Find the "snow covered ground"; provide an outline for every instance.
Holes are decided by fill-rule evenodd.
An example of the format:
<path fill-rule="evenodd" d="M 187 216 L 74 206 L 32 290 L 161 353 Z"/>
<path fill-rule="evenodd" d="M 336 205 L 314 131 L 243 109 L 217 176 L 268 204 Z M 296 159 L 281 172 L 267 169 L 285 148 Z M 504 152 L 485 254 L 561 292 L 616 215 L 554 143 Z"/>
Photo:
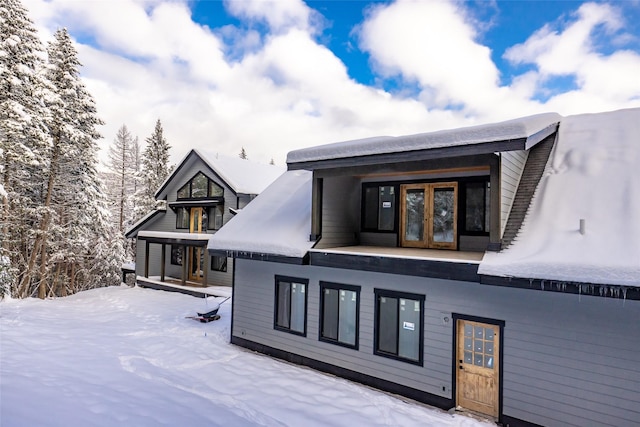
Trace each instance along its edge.
<path fill-rule="evenodd" d="M 25 426 L 233 426 L 492 426 L 460 414 L 453 415 L 318 372 L 279 361 L 229 344 L 231 300 L 220 307 L 221 320 L 205 324 L 184 318 L 216 302 L 185 295 L 123 286 L 97 289 L 54 300 L 12 300 L 0 302 L 0 423 L 2 427 Z"/>

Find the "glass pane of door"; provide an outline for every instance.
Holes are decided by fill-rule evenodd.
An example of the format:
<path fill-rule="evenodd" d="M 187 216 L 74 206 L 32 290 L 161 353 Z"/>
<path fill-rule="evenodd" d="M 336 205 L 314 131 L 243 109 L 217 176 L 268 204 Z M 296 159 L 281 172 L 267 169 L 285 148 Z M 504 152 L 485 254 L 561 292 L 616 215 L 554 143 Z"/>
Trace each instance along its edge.
<path fill-rule="evenodd" d="M 203 212 L 203 208 L 197 207 L 199 208 L 191 208 L 191 220 L 190 233 L 198 233 L 202 231 L 202 227 L 203 217 L 202 219 Z"/>
<path fill-rule="evenodd" d="M 191 250 L 191 258 L 190 256 L 191 266 L 189 280 L 198 280 L 202 278 L 204 274 L 203 270 L 204 262 L 204 257 L 205 249 L 197 247 L 193 247 Z"/>
<path fill-rule="evenodd" d="M 404 240 L 410 242 L 419 242 L 424 240 L 424 226 L 425 218 L 424 214 L 425 200 L 425 189 L 407 189 L 405 193 L 405 215 L 404 222 L 405 226 L 404 231 Z"/>
<path fill-rule="evenodd" d="M 450 243 L 454 242 L 454 215 L 455 193 L 453 188 L 434 188 L 433 205 L 433 241 L 438 243 L 443 242 Z"/>

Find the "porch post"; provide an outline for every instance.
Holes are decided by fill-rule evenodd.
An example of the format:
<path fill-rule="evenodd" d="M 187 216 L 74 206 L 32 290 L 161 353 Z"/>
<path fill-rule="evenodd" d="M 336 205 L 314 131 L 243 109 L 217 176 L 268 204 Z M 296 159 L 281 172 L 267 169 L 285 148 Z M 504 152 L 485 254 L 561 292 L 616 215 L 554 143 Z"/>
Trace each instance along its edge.
<path fill-rule="evenodd" d="M 148 278 L 149 276 L 149 245 L 150 245 L 148 240 L 145 240 L 145 263 L 144 274 L 145 278 Z"/>
<path fill-rule="evenodd" d="M 206 262 L 211 258 L 208 255 L 206 246 L 200 249 L 204 251 L 203 257 L 203 263 L 204 265 L 202 266 L 203 270 L 203 285 L 207 287 L 208 281 L 208 271 L 210 263 Z"/>
<path fill-rule="evenodd" d="M 165 280 L 165 272 L 166 252 L 166 246 L 163 242 L 162 244 L 161 255 L 161 266 L 160 264 L 161 272 L 161 281 L 164 282 Z"/>
<path fill-rule="evenodd" d="M 182 276 L 181 281 L 182 279 L 182 285 L 186 285 L 187 268 L 189 261 L 189 256 L 186 245 L 183 245 L 182 249 L 183 251 L 183 259 L 182 272 Z"/>

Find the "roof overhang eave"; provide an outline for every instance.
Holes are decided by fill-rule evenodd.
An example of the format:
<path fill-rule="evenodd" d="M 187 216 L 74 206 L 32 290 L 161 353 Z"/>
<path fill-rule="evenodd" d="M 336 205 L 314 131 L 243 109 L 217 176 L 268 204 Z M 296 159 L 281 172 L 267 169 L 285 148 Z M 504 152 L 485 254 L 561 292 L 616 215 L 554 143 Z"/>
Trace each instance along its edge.
<path fill-rule="evenodd" d="M 530 138 L 522 138 L 442 147 L 408 151 L 384 153 L 370 155 L 347 157 L 325 158 L 313 160 L 288 163 L 288 170 L 316 170 L 382 164 L 408 162 L 479 155 L 500 152 L 523 150 L 527 149 L 527 144 Z M 556 130 L 549 127 L 544 130 L 549 132 L 546 136 Z M 538 133 L 543 134 L 539 132 L 533 135 L 539 138 Z"/>

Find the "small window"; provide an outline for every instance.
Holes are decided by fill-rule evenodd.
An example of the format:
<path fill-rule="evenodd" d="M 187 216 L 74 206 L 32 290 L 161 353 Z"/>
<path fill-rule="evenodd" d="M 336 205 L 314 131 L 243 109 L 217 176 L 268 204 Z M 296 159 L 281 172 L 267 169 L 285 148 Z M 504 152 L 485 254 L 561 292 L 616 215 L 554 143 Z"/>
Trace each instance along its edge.
<path fill-rule="evenodd" d="M 277 276 L 275 283 L 275 311 L 274 328 L 280 330 L 286 331 L 294 334 L 306 336 L 306 319 L 307 297 L 307 289 L 308 281 L 304 279 L 299 279 Z"/>
<path fill-rule="evenodd" d="M 211 270 L 214 271 L 226 272 L 227 270 L 227 257 L 221 256 L 212 256 L 211 259 Z"/>
<path fill-rule="evenodd" d="M 320 340 L 337 344 L 356 349 L 358 348 L 358 331 L 360 287 L 322 282 L 321 281 L 320 286 L 321 297 L 320 300 L 320 311 L 321 315 L 320 324 Z"/>
<path fill-rule="evenodd" d="M 182 266 L 182 258 L 183 260 L 182 251 L 182 247 L 178 245 L 171 245 L 171 264 L 173 265 L 177 265 Z"/>
<path fill-rule="evenodd" d="M 415 364 L 423 365 L 423 312 L 424 296 L 385 290 L 375 289 L 376 304 L 375 311 L 375 354 Z"/>
<path fill-rule="evenodd" d="M 190 227 L 190 220 L 189 211 L 187 208 L 183 207 L 179 207 L 176 211 L 176 229 L 189 229 Z"/>
<path fill-rule="evenodd" d="M 208 220 L 208 229 L 213 230 L 217 230 L 221 228 L 223 224 L 223 205 L 218 205 L 209 209 Z"/>
<path fill-rule="evenodd" d="M 395 230 L 396 214 L 396 186 L 392 185 L 364 184 L 362 192 L 362 229 L 368 231 L 379 231 L 386 232 Z"/>
<path fill-rule="evenodd" d="M 465 231 L 479 233 L 488 233 L 490 229 L 490 186 L 488 181 L 482 181 L 480 182 L 466 182 L 465 187 Z"/>

